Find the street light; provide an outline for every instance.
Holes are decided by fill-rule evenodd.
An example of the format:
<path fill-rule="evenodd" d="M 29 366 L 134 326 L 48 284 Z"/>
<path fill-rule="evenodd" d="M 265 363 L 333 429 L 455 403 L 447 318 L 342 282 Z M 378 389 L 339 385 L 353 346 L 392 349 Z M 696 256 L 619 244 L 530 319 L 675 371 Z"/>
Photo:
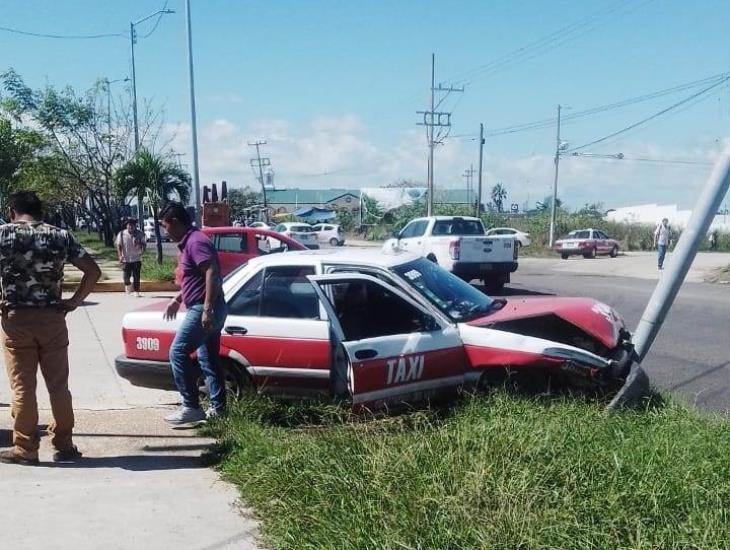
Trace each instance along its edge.
<path fill-rule="evenodd" d="M 131 61 L 132 69 L 133 106 L 134 143 L 135 154 L 139 148 L 138 108 L 137 103 L 136 74 L 135 57 L 136 30 L 135 27 L 141 23 L 155 16 L 174 13 L 174 10 L 168 9 L 158 10 L 151 14 L 136 21 L 130 22 Z M 138 216 L 140 220 L 144 219 L 143 203 L 145 199 L 140 192 L 137 197 L 138 201 Z"/>

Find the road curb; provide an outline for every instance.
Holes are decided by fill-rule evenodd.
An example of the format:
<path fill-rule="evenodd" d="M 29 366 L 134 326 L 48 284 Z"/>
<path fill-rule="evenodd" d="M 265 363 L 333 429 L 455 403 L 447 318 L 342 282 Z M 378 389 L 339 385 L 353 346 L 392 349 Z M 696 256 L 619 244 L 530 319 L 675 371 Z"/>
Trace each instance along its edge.
<path fill-rule="evenodd" d="M 179 289 L 172 281 L 141 281 L 141 292 L 173 292 Z M 125 286 L 123 282 L 111 281 L 100 281 L 94 287 L 93 292 L 125 292 Z M 78 286 L 79 282 L 64 282 L 62 287 L 64 291 L 74 291 Z"/>

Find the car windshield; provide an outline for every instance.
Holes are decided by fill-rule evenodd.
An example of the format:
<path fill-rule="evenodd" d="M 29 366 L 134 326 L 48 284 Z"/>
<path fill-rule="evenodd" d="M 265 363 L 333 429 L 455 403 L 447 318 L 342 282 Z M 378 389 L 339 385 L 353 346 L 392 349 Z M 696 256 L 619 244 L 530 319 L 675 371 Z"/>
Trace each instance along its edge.
<path fill-rule="evenodd" d="M 394 267 L 393 271 L 409 285 L 451 319 L 456 322 L 468 321 L 488 313 L 493 310 L 498 302 L 486 295 L 456 276 L 448 272 L 434 263 L 424 258 L 420 258 L 411 262 Z"/>
<path fill-rule="evenodd" d="M 305 225 L 293 225 L 290 227 L 290 231 L 301 232 L 311 232 L 312 230 L 313 229 L 309 226 Z"/>

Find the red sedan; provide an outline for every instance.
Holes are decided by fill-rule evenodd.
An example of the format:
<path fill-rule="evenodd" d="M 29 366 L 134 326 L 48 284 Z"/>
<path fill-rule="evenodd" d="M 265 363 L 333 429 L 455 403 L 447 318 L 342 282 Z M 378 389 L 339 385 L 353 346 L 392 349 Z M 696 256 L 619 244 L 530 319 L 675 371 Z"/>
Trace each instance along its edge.
<path fill-rule="evenodd" d="M 218 253 L 221 266 L 222 276 L 226 275 L 253 258 L 274 253 L 297 250 L 306 250 L 306 247 L 295 240 L 279 233 L 262 228 L 240 227 L 203 227 L 203 231 L 213 242 Z"/>

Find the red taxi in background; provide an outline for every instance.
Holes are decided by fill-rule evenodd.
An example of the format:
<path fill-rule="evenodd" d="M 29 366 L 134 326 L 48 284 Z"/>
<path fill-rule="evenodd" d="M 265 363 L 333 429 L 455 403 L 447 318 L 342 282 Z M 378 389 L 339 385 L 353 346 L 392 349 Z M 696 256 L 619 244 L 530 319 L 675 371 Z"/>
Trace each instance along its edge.
<path fill-rule="evenodd" d="M 253 258 L 274 253 L 298 250 L 306 250 L 306 247 L 297 241 L 283 234 L 259 227 L 205 227 L 201 230 L 212 240 L 218 253 L 221 267 L 222 275 L 225 276 Z"/>
<path fill-rule="evenodd" d="M 613 258 L 617 257 L 619 250 L 619 242 L 609 237 L 601 231 L 594 229 L 572 230 L 567 236 L 555 242 L 554 250 L 560 254 L 563 259 L 567 259 L 572 255 L 581 255 L 586 259 L 594 258 L 598 255 L 608 255 Z"/>

